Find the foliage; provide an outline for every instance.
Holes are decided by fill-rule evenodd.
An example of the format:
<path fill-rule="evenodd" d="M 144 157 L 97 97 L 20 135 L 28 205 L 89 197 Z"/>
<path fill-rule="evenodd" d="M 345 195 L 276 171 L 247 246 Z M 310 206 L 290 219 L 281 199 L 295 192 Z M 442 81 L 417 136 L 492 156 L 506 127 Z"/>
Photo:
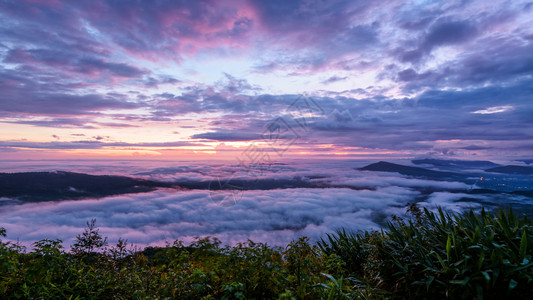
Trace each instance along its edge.
<path fill-rule="evenodd" d="M 107 245 L 107 238 L 102 237 L 99 232 L 99 229 L 97 229 L 95 224 L 97 220 L 93 219 L 91 221 L 86 223 L 87 227 L 81 235 L 77 235 L 76 239 L 76 243 L 73 244 L 72 248 L 72 252 L 78 254 L 90 254 L 94 252 L 94 251 Z"/>
<path fill-rule="evenodd" d="M 484 299 L 511 298 L 524 299 L 533 297 L 533 223 L 525 217 L 520 219 L 511 211 L 501 211 L 494 216 L 483 209 L 478 215 L 472 211 L 461 214 L 453 214 L 439 209 L 437 214 L 412 206 L 408 208 L 414 217 L 406 221 L 398 218 L 387 224 L 387 229 L 380 232 L 357 234 L 340 231 L 328 235 L 318 243 L 324 253 L 338 255 L 347 262 L 347 272 L 361 280 L 360 287 L 388 297 L 407 298 L 421 298 Z"/>
<path fill-rule="evenodd" d="M 533 289 L 533 224 L 529 219 L 516 217 L 512 211 L 501 211 L 496 216 L 484 211 L 477 213 L 453 214 L 440 210 L 434 213 L 412 206 L 408 209 L 413 217 L 407 220 L 396 218 L 381 232 L 352 233 L 342 229 L 327 235 L 316 245 L 310 244 L 308 239 L 303 237 L 282 248 L 250 241 L 232 246 L 224 246 L 215 237 L 198 239 L 189 245 L 176 241 L 163 247 L 149 247 L 142 250 L 134 248 L 121 238 L 116 246 L 108 246 L 106 238 L 101 236 L 93 220 L 87 223 L 87 228 L 78 238 L 70 252 L 64 249 L 60 240 L 44 240 L 34 243 L 30 252 L 19 245 L 0 240 L 0 299 L 53 299 L 134 299 L 157 298 L 194 299 L 372 299 L 395 298 L 531 298 Z M 5 230 L 0 227 L 0 238 L 7 236 Z"/>

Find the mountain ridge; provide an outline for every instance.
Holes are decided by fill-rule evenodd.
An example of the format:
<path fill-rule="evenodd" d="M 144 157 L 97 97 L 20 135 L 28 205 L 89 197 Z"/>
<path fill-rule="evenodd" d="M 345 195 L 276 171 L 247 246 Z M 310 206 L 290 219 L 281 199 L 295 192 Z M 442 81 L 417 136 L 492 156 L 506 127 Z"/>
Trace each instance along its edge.
<path fill-rule="evenodd" d="M 520 166 L 516 165 L 506 165 L 508 166 L 503 166 L 492 168 L 485 170 L 487 172 L 497 173 L 510 174 L 532 175 L 533 175 L 533 167 Z"/>
<path fill-rule="evenodd" d="M 399 173 L 403 175 L 411 176 L 421 178 L 440 180 L 458 180 L 465 181 L 467 178 L 467 176 L 458 173 L 450 172 L 436 171 L 418 167 L 407 166 L 383 161 L 379 161 L 381 162 L 374 163 L 358 169 L 364 171 L 369 171 L 388 172 Z"/>
<path fill-rule="evenodd" d="M 159 188 L 165 187 L 169 188 L 175 186 L 169 183 L 159 182 L 122 176 L 110 175 L 92 175 L 80 173 L 61 171 L 54 171 L 50 172 L 33 172 L 11 173 L 0 173 L 0 197 L 15 198 L 26 201 L 32 202 L 36 201 L 59 200 L 89 198 L 98 198 L 115 195 L 130 193 L 149 192 Z"/>
<path fill-rule="evenodd" d="M 494 163 L 490 161 L 474 160 L 454 160 L 432 159 L 417 159 L 412 161 L 413 164 L 418 165 L 422 164 L 431 165 L 438 167 L 453 167 L 474 168 L 481 168 L 481 169 L 497 167 L 502 165 Z"/>

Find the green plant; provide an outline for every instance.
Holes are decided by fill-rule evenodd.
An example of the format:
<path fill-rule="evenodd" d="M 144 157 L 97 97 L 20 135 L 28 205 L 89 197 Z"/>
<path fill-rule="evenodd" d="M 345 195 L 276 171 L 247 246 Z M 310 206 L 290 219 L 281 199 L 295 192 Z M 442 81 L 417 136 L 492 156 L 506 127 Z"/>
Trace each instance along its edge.
<path fill-rule="evenodd" d="M 78 254 L 89 254 L 100 248 L 107 246 L 107 237 L 102 237 L 99 232 L 99 229 L 97 229 L 95 224 L 97 220 L 93 219 L 91 221 L 86 222 L 87 227 L 81 235 L 77 235 L 76 241 L 72 246 L 72 252 Z"/>
<path fill-rule="evenodd" d="M 376 294 L 388 294 L 403 298 L 435 297 L 462 298 L 486 298 L 531 297 L 533 289 L 533 224 L 529 219 L 516 217 L 511 210 L 498 212 L 495 216 L 484 210 L 479 213 L 469 211 L 463 214 L 453 214 L 440 209 L 435 213 L 410 206 L 409 210 L 413 213 L 413 218 L 406 221 L 398 218 L 390 222 L 384 231 L 360 234 L 347 233 L 342 230 L 327 236 L 318 243 L 322 251 L 329 254 L 335 253 L 347 262 L 347 268 L 368 290 L 373 289 Z"/>
<path fill-rule="evenodd" d="M 346 275 L 363 276 L 365 272 L 365 267 L 371 257 L 375 247 L 370 241 L 375 235 L 369 232 L 361 233 L 348 232 L 344 229 L 340 229 L 331 234 L 326 234 L 326 237 L 321 239 L 317 244 L 321 251 L 327 255 L 335 255 L 341 259 L 345 264 Z"/>
<path fill-rule="evenodd" d="M 412 218 L 392 220 L 381 232 L 352 233 L 342 229 L 326 236 L 316 245 L 310 244 L 308 238 L 302 237 L 283 248 L 250 241 L 232 246 L 224 246 L 215 238 L 198 239 L 187 245 L 179 241 L 160 247 L 141 249 L 128 248 L 127 241 L 120 239 L 116 246 L 104 247 L 107 239 L 101 236 L 93 221 L 87 222 L 88 228 L 79 236 L 72 253 L 65 251 L 60 240 L 45 239 L 35 243 L 30 253 L 20 245 L 0 240 L 0 299 L 144 299 L 148 298 L 205 299 L 365 299 L 474 298 L 478 299 L 513 298 L 533 298 L 533 223 L 526 218 L 519 218 L 511 211 L 500 211 L 495 215 L 484 211 L 453 214 L 439 209 L 436 213 L 410 206 Z M 6 231 L 0 227 L 0 237 L 6 237 Z"/>
<path fill-rule="evenodd" d="M 319 283 L 316 287 L 324 288 L 329 291 L 327 295 L 327 300 L 340 299 L 350 299 L 349 294 L 350 290 L 345 284 L 345 279 L 342 275 L 340 278 L 336 279 L 331 275 L 322 272 L 322 275 L 327 277 L 330 281 L 327 283 Z"/>

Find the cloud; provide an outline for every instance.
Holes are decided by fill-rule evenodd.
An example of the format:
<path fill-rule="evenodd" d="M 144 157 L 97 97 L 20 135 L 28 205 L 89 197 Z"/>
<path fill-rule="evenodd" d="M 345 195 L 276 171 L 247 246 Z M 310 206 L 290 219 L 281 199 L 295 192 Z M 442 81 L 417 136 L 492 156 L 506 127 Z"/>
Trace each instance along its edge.
<path fill-rule="evenodd" d="M 341 77 L 335 75 L 323 81 L 322 82 L 322 83 L 327 84 L 333 83 L 345 80 L 349 78 L 347 76 Z"/>
<path fill-rule="evenodd" d="M 123 77 L 139 77 L 147 72 L 123 63 L 107 62 L 100 58 L 75 57 L 76 54 L 54 50 L 43 49 L 31 50 L 26 50 L 16 48 L 9 51 L 4 61 L 10 63 L 37 64 L 46 65 L 55 69 L 59 69 L 63 72 L 67 71 L 80 73 L 90 75 L 102 72 L 108 72 L 112 75 Z"/>
<path fill-rule="evenodd" d="M 182 141 L 172 142 L 148 143 L 136 143 L 114 142 L 100 142 L 104 138 L 97 136 L 92 138 L 96 140 L 89 140 L 66 142 L 60 142 L 56 141 L 50 142 L 39 142 L 17 141 L 0 141 L 0 148 L 18 148 L 41 149 L 100 149 L 106 147 L 159 147 L 163 148 L 170 147 L 195 146 L 199 146 L 203 144 Z"/>
<path fill-rule="evenodd" d="M 23 124 L 41 127 L 64 128 L 76 128 L 91 129 L 95 129 L 99 127 L 138 127 L 135 125 L 124 123 L 120 123 L 98 122 L 89 118 L 85 117 L 77 118 L 76 117 L 70 118 L 47 118 L 40 116 L 29 116 L 24 119 L 17 119 L 15 115 L 14 117 L 7 119 L 1 121 L 5 123 Z"/>
<path fill-rule="evenodd" d="M 443 46 L 459 44 L 467 41 L 477 35 L 478 31 L 475 25 L 470 22 L 465 20 L 461 21 L 452 21 L 445 20 L 441 21 L 438 21 L 432 26 L 420 45 L 417 49 L 402 53 L 401 60 L 405 62 L 417 62 L 425 55 L 429 54 L 434 48 Z"/>
<path fill-rule="evenodd" d="M 466 209 L 479 209 L 482 207 L 482 203 L 473 202 L 473 200 L 478 201 L 486 200 L 486 196 L 469 195 L 460 193 L 436 192 L 431 195 L 427 201 L 420 204 L 420 206 L 435 210 L 440 207 L 446 210 L 451 211 L 458 213 L 462 212 Z M 469 201 L 459 201 L 465 198 L 469 199 Z"/>
<path fill-rule="evenodd" d="M 257 134 L 242 133 L 222 132 L 205 132 L 207 133 L 196 134 L 190 137 L 196 139 L 203 139 L 221 141 L 246 141 L 257 140 L 261 139 L 261 135 Z"/>
<path fill-rule="evenodd" d="M 113 1 L 97 1 L 90 4 L 81 2 L 67 4 L 59 2 L 54 4 L 41 3 L 30 8 L 23 2 L 6 3 L 2 5 L 4 13 L 12 18 L 26 21 L 22 26 L 43 25 L 58 32 L 60 37 L 66 36 L 79 39 L 105 35 L 110 38 L 114 43 L 130 53 L 149 54 L 163 53 L 169 57 L 172 49 L 182 52 L 193 51 L 206 47 L 215 47 L 238 40 L 246 35 L 253 23 L 253 17 L 250 13 L 248 7 L 237 1 L 231 1 L 223 4 L 212 1 L 181 2 L 171 1 L 161 1 L 154 5 L 150 5 L 143 3 L 125 3 Z M 98 50 L 99 43 L 93 42 L 85 47 L 93 46 Z M 28 34 L 41 32 L 36 27 L 33 31 L 25 30 Z M 56 37 L 50 41 L 64 41 Z M 19 36 L 12 32 L 13 38 Z M 180 57 L 178 52 L 174 57 Z"/>
<path fill-rule="evenodd" d="M 476 42 L 476 48 L 483 49 L 491 49 L 491 51 L 464 51 L 462 55 L 454 59 L 436 67 L 419 70 L 415 67 L 410 67 L 397 72 L 394 76 L 395 80 L 406 83 L 404 89 L 407 91 L 415 91 L 425 87 L 430 87 L 434 89 L 438 87 L 479 87 L 484 84 L 489 84 L 495 86 L 501 86 L 501 83 L 516 84 L 516 82 L 529 78 L 533 68 L 532 42 L 524 43 L 522 39 L 514 36 L 508 37 L 493 37 L 489 36 Z"/>
<path fill-rule="evenodd" d="M 403 216 L 406 203 L 418 202 L 422 206 L 434 210 L 439 206 L 459 212 L 469 208 L 496 207 L 504 203 L 528 205 L 530 199 L 498 194 L 472 194 L 463 192 L 471 187 L 463 183 L 415 179 L 392 173 L 388 174 L 358 171 L 354 169 L 369 162 L 355 160 L 325 161 L 321 165 L 314 161 L 296 161 L 289 164 L 280 163 L 269 166 L 255 180 L 299 183 L 310 182 L 318 185 L 314 188 L 303 187 L 239 191 L 236 203 L 227 197 L 231 191 L 195 190 L 162 190 L 146 193 L 71 201 L 31 203 L 22 204 L 8 199 L 0 199 L 0 226 L 6 228 L 10 240 L 18 240 L 26 244 L 45 238 L 62 238 L 68 245 L 83 230 L 86 221 L 95 218 L 102 233 L 115 242 L 121 237 L 141 246 L 152 245 L 163 245 L 165 241 L 179 239 L 189 242 L 196 236 L 216 236 L 226 243 L 236 243 L 250 239 L 277 245 L 284 245 L 301 235 L 309 236 L 314 243 L 326 233 L 342 227 L 357 231 L 378 229 L 393 214 Z M 107 162 L 86 164 L 63 162 L 62 168 L 71 171 L 128 175 L 151 179 L 170 181 L 207 182 L 218 178 L 232 178 L 253 181 L 253 177 L 244 166 L 223 164 L 201 163 L 168 166 L 168 162 Z M 32 171 L 58 167 L 57 161 L 52 165 L 18 162 L 14 167 L 12 162 L 9 171 L 22 166 L 21 171 Z"/>
<path fill-rule="evenodd" d="M 478 208 L 481 203 L 491 203 L 491 195 L 472 195 L 446 191 L 469 188 L 464 184 L 456 182 L 439 182 L 406 178 L 397 174 L 364 174 L 349 167 L 349 162 L 328 162 L 320 167 L 311 163 L 301 162 L 294 165 L 274 165 L 266 170 L 265 178 L 271 180 L 301 176 L 314 177 L 320 182 L 330 182 L 343 187 L 315 188 L 292 188 L 261 190 L 247 190 L 239 193 L 236 204 L 227 198 L 219 202 L 217 197 L 227 195 L 222 191 L 197 190 L 181 191 L 162 190 L 140 194 L 115 196 L 96 200 L 92 199 L 69 201 L 19 204 L 4 201 L 0 209 L 1 225 L 7 229 L 9 239 L 28 243 L 44 238 L 62 238 L 68 245 L 82 231 L 86 221 L 95 218 L 102 233 L 115 242 L 121 237 L 141 246 L 152 245 L 162 245 L 166 241 L 180 239 L 189 242 L 196 236 L 216 236 L 226 243 L 235 243 L 250 239 L 277 245 L 284 245 L 301 235 L 309 236 L 314 243 L 326 233 L 342 227 L 357 231 L 378 229 L 392 214 L 402 215 L 406 204 L 415 201 L 422 201 L 420 205 L 433 209 L 439 206 L 458 211 L 471 207 Z M 234 174 L 239 177 L 246 174 L 241 166 L 215 165 L 184 165 L 182 166 L 160 168 L 138 174 L 152 178 L 180 178 L 200 180 L 211 180 L 215 174 Z M 417 188 L 430 188 L 437 191 L 424 195 Z M 131 167 L 123 170 L 132 171 Z"/>
<path fill-rule="evenodd" d="M 427 3 L 339 1 L 160 1 L 156 4 L 139 2 L 131 3 L 99 0 L 86 3 L 8 1 L 0 3 L 1 28 L 0 75 L 0 122 L 66 129 L 124 128 L 149 124 L 168 125 L 184 118 L 198 120 L 198 124 L 176 126 L 200 126 L 199 130 L 182 132 L 196 138 L 212 141 L 246 141 L 258 138 L 269 122 L 279 117 L 288 117 L 287 108 L 298 96 L 296 90 L 311 92 L 326 113 L 309 122 L 309 132 L 300 142 L 303 147 L 347 153 L 353 149 L 415 155 L 432 152 L 447 155 L 479 155 L 521 149 L 516 155 L 527 156 L 526 141 L 531 139 L 531 76 L 533 72 L 533 34 L 528 17 L 532 7 L 525 2 L 492 1 L 489 7 L 481 1 Z M 437 141 L 460 139 L 460 143 L 447 143 Z M 319 148 L 320 143 L 331 146 Z"/>
<path fill-rule="evenodd" d="M 125 97 L 121 95 L 90 93 L 76 94 L 60 83 L 52 82 L 42 84 L 33 78 L 30 73 L 22 70 L 16 71 L 8 70 L 0 68 L 0 92 L 2 96 L 0 98 L 0 112 L 19 113 L 26 113 L 40 115 L 82 115 L 104 110 L 115 109 L 131 109 L 139 107 L 139 105 L 130 101 Z"/>
<path fill-rule="evenodd" d="M 238 44 L 241 39 L 245 39 L 254 23 L 252 14 L 247 6 L 233 1 L 222 3 L 211 1 L 180 2 L 172 1 L 162 1 L 153 6 L 143 3 L 123 3 L 112 1 L 100 1 L 99 5 L 89 6 L 82 3 L 78 4 L 82 17 L 86 18 L 94 28 L 100 32 L 104 32 L 118 45 L 130 53 L 154 57 L 158 54 L 162 54 L 166 57 L 179 60 L 182 54 L 189 54 L 204 49 L 220 47 L 230 44 Z"/>
<path fill-rule="evenodd" d="M 75 236 L 82 231 L 85 221 L 96 218 L 102 233 L 115 242 L 120 236 L 140 245 L 161 244 L 166 240 L 181 239 L 190 241 L 194 236 L 212 235 L 222 238 L 224 242 L 244 241 L 248 238 L 279 245 L 283 245 L 300 234 L 310 236 L 314 241 L 325 232 L 330 232 L 339 227 L 348 225 L 356 230 L 378 228 L 372 213 L 381 211 L 392 205 L 403 205 L 414 194 L 408 190 L 400 188 L 383 188 L 374 192 L 343 189 L 311 190 L 307 189 L 262 191 L 246 191 L 239 202 L 233 206 L 218 205 L 210 199 L 208 192 L 184 192 L 170 193 L 161 191 L 139 195 L 113 197 L 97 200 L 64 201 L 57 203 L 26 204 L 10 207 L 2 212 L 2 224 L 7 230 L 9 239 L 20 238 L 21 243 L 46 238 L 63 238 L 69 245 Z"/>
<path fill-rule="evenodd" d="M 354 172 L 354 175 L 352 175 L 347 178 L 340 178 L 334 177 L 329 181 L 334 184 L 351 186 L 356 188 L 373 187 L 389 187 L 393 186 L 406 187 L 412 187 L 430 188 L 444 190 L 461 190 L 470 188 L 470 186 L 464 183 L 460 182 L 437 181 L 418 179 L 410 178 L 406 178 L 402 176 L 394 175 L 375 174 L 364 172 Z"/>
<path fill-rule="evenodd" d="M 474 112 L 471 113 L 478 114 L 489 114 L 500 113 L 508 111 L 513 109 L 513 106 L 508 106 L 508 105 L 506 106 L 502 106 L 490 107 L 486 109 L 474 111 Z"/>
<path fill-rule="evenodd" d="M 360 147 L 370 149 L 402 150 L 422 154 L 421 151 L 436 151 L 450 154 L 474 151 L 506 148 L 510 150 L 531 139 L 531 133 L 525 125 L 532 122 L 528 117 L 531 80 L 524 80 L 505 86 L 490 86 L 460 90 L 449 90 L 431 89 L 419 95 L 408 98 L 370 97 L 357 99 L 346 97 L 312 97 L 318 105 L 323 108 L 325 115 L 307 119 L 308 129 L 301 141 L 312 147 L 313 143 L 332 144 L 336 147 Z M 211 131 L 195 134 L 192 138 L 222 141 L 247 141 L 258 139 L 272 121 L 279 117 L 287 119 L 294 128 L 299 129 L 298 125 L 287 112 L 288 107 L 297 99 L 297 95 L 271 95 L 265 94 L 254 96 L 242 95 L 242 101 L 234 98 L 225 98 L 222 93 L 207 89 L 196 89 L 181 95 L 167 95 L 155 104 L 162 115 L 172 115 L 174 105 L 184 108 L 190 107 L 190 111 L 209 111 L 215 107 L 223 111 L 232 113 L 211 122 Z M 437 141 L 458 139 L 462 142 L 447 146 L 461 151 L 449 151 L 439 148 Z M 506 109 L 505 113 L 483 114 L 470 112 L 482 112 L 492 107 Z M 479 143 L 484 140 L 483 148 L 474 148 L 468 147 Z M 504 98 L 506 105 L 501 105 Z"/>
<path fill-rule="evenodd" d="M 170 76 L 159 76 L 159 78 L 149 77 L 144 80 L 144 84 L 148 87 L 159 87 L 159 85 L 168 84 L 176 84 L 181 82 L 181 81 L 177 79 Z"/>

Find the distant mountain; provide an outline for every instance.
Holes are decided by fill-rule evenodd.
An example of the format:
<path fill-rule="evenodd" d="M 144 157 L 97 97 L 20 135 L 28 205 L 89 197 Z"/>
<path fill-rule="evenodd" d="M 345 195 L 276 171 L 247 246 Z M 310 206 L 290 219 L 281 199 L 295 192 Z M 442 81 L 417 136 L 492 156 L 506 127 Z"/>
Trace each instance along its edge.
<path fill-rule="evenodd" d="M 464 181 L 467 177 L 464 175 L 458 173 L 437 171 L 425 169 L 424 168 L 407 166 L 381 161 L 380 162 L 368 165 L 368 166 L 358 169 L 365 171 L 392 172 L 399 173 L 403 175 L 435 180 L 459 180 Z"/>
<path fill-rule="evenodd" d="M 430 159 L 420 159 L 418 160 L 412 160 L 413 163 L 417 165 L 423 164 L 426 165 L 432 165 L 438 167 L 471 168 L 480 168 L 482 169 L 498 167 L 499 165 L 489 161 L 464 160 L 452 160 Z"/>
<path fill-rule="evenodd" d="M 215 180 L 209 181 L 180 181 L 175 183 L 183 188 L 190 189 L 217 190 L 229 190 L 233 189 L 242 190 L 271 190 L 276 189 L 299 188 L 322 188 L 327 186 L 322 183 L 309 180 L 311 178 L 301 177 L 296 177 L 292 178 L 283 179 L 257 178 L 246 179 L 238 178 L 233 179 L 224 178 L 220 178 L 220 181 Z"/>
<path fill-rule="evenodd" d="M 293 188 L 336 188 L 373 189 L 373 187 L 354 187 L 336 184 L 327 180 L 321 180 L 322 176 L 296 176 L 292 178 L 223 178 L 211 180 L 164 182 L 122 176 L 92 175 L 70 172 L 57 171 L 53 172 L 0 173 L 0 198 L 6 198 L 17 199 L 23 202 L 32 202 L 70 200 L 90 198 L 99 198 L 121 194 L 150 192 L 162 188 L 212 190 L 267 190 Z M 359 169 L 363 171 L 396 172 L 403 175 L 430 180 L 449 181 L 460 181 L 468 184 L 472 184 L 476 181 L 471 179 L 472 174 L 464 175 L 459 173 L 438 171 L 417 167 L 401 165 L 382 161 Z M 496 172 L 507 172 L 525 174 L 533 174 L 533 168 L 514 166 L 507 166 L 486 170 Z M 490 193 L 509 192 L 499 189 L 498 181 L 491 185 L 483 186 L 483 190 L 464 191 L 460 190 L 449 190 L 449 192 L 478 193 Z M 425 195 L 440 190 L 432 187 L 419 188 L 421 193 Z M 515 194 L 532 197 L 531 191 L 520 191 Z M 4 200 L 0 205 L 8 203 Z"/>
<path fill-rule="evenodd" d="M 516 161 L 523 162 L 529 165 L 529 164 L 533 164 L 533 159 L 524 159 L 522 160 L 518 160 Z"/>
<path fill-rule="evenodd" d="M 114 195 L 129 193 L 149 192 L 161 187 L 175 187 L 171 184 L 120 176 L 100 176 L 69 172 L 56 171 L 54 172 L 3 173 L 0 173 L 0 197 L 15 198 L 29 202 L 71 199 L 90 198 L 97 198 Z"/>
<path fill-rule="evenodd" d="M 491 172 L 509 174 L 533 175 L 533 167 L 529 167 L 512 165 L 507 165 L 509 166 L 504 166 L 492 168 L 486 170 L 484 171 Z"/>
<path fill-rule="evenodd" d="M 150 171 L 136 173 L 133 175 L 155 175 L 153 174 L 162 175 L 172 175 L 182 173 L 195 173 L 206 174 L 200 170 L 187 166 L 180 166 L 178 167 L 173 167 L 157 168 Z"/>
<path fill-rule="evenodd" d="M 154 191 L 158 188 L 192 189 L 211 190 L 266 190 L 292 188 L 316 188 L 325 187 L 326 185 L 306 177 L 296 177 L 288 179 L 261 179 L 257 178 L 245 179 L 239 178 L 229 180 L 225 178 L 218 180 L 207 181 L 203 180 L 197 181 L 159 182 L 122 176 L 92 175 L 69 172 L 58 171 L 52 172 L 4 173 L 0 173 L 0 197 L 13 198 L 26 202 L 55 201 L 59 200 L 93 198 L 98 198 L 129 193 L 138 193 Z"/>
<path fill-rule="evenodd" d="M 533 191 L 531 190 L 521 190 L 519 191 L 513 191 L 512 194 L 515 194 L 525 196 L 532 198 L 533 198 Z"/>

